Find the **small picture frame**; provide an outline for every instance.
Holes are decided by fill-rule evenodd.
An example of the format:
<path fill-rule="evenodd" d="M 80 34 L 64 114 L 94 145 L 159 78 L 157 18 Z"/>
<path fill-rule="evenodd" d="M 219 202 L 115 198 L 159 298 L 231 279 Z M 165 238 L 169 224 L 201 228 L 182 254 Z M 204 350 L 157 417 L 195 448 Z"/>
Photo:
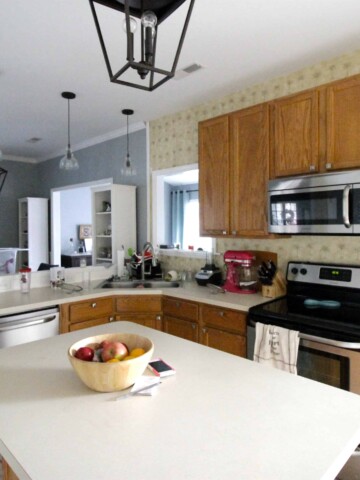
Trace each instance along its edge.
<path fill-rule="evenodd" d="M 92 225 L 79 225 L 79 239 L 83 240 L 88 238 L 92 238 Z"/>

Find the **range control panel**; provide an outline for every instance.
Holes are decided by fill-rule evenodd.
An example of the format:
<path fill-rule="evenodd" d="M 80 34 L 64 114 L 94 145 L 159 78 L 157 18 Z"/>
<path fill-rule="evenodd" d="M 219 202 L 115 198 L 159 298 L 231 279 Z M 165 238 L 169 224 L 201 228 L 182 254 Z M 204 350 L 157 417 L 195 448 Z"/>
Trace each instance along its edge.
<path fill-rule="evenodd" d="M 319 264 L 308 262 L 297 262 L 293 261 L 288 263 L 287 276 L 287 281 L 323 285 L 336 285 L 340 287 L 355 288 L 360 289 L 360 266 L 336 265 Z"/>

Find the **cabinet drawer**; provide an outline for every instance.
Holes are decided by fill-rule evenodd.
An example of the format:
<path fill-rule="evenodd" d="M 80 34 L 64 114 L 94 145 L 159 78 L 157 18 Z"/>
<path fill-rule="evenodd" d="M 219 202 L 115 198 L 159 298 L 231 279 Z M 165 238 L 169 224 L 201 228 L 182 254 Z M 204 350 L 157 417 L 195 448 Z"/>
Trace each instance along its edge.
<path fill-rule="evenodd" d="M 211 307 L 203 305 L 201 307 L 201 320 L 204 325 L 212 325 L 223 328 L 233 330 L 242 335 L 246 335 L 246 313 L 241 312 L 233 310 L 225 309 L 217 307 Z"/>
<path fill-rule="evenodd" d="M 187 320 L 198 321 L 198 304 L 178 299 L 168 298 L 170 297 L 165 297 L 163 301 L 163 310 L 164 314 L 165 314 L 180 318 L 183 318 Z"/>
<path fill-rule="evenodd" d="M 132 322 L 151 328 L 156 329 L 162 331 L 162 315 L 159 313 L 153 313 L 131 314 L 123 314 L 115 316 L 116 321 L 125 321 Z"/>
<path fill-rule="evenodd" d="M 140 313 L 142 312 L 146 313 L 151 312 L 161 312 L 162 306 L 162 300 L 160 295 L 131 295 L 127 296 L 122 296 L 116 297 L 116 311 L 121 313 L 126 312 Z"/>
<path fill-rule="evenodd" d="M 111 315 L 113 311 L 113 301 L 111 297 L 109 298 L 103 298 L 91 300 L 84 302 L 71 304 L 69 307 L 69 319 L 71 323 L 72 323 L 84 320 L 99 318 L 103 317 L 107 315 Z"/>

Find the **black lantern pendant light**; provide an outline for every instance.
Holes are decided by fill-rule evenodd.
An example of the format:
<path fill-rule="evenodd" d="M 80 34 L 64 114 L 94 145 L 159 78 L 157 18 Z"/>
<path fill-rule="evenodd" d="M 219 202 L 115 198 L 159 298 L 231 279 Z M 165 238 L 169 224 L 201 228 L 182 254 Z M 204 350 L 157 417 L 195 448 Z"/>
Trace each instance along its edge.
<path fill-rule="evenodd" d="M 106 65 L 111 82 L 150 91 L 154 90 L 174 76 L 188 26 L 195 0 L 89 0 Z M 127 42 L 126 49 L 126 62 L 120 69 L 114 72 L 109 59 L 94 3 L 102 5 L 121 13 Z M 189 6 L 176 51 L 171 70 L 159 68 L 156 64 L 156 47 L 158 35 L 158 26 L 185 2 L 189 1 Z M 134 17 L 140 19 L 140 30 L 139 39 L 141 47 L 140 59 L 134 60 L 134 35 L 137 29 L 137 23 Z M 140 78 L 139 83 L 134 82 L 129 72 L 132 68 L 137 72 Z M 153 76 L 157 74 L 157 82 Z"/>
<path fill-rule="evenodd" d="M 70 100 L 75 99 L 76 95 L 71 92 L 62 92 L 62 97 L 68 100 L 68 143 L 65 156 L 61 158 L 59 165 L 59 169 L 70 170 L 74 170 L 79 168 L 78 161 L 74 155 L 71 149 L 70 138 Z"/>
<path fill-rule="evenodd" d="M 127 116 L 127 151 L 125 158 L 123 167 L 121 170 L 121 174 L 125 176 L 132 176 L 136 175 L 136 170 L 133 166 L 131 162 L 131 159 L 129 151 L 129 116 L 133 114 L 135 112 L 131 109 L 123 109 L 121 113 Z"/>
<path fill-rule="evenodd" d="M 2 189 L 4 184 L 8 171 L 0 167 L 0 192 Z"/>

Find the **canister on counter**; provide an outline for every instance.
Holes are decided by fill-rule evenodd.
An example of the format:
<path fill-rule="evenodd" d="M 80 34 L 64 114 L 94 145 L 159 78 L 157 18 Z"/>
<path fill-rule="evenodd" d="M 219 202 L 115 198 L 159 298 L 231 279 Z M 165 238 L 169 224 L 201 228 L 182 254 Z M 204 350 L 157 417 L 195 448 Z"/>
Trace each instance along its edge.
<path fill-rule="evenodd" d="M 19 270 L 20 274 L 20 291 L 23 293 L 27 293 L 30 291 L 31 275 L 31 268 L 27 267 L 24 267 Z"/>

